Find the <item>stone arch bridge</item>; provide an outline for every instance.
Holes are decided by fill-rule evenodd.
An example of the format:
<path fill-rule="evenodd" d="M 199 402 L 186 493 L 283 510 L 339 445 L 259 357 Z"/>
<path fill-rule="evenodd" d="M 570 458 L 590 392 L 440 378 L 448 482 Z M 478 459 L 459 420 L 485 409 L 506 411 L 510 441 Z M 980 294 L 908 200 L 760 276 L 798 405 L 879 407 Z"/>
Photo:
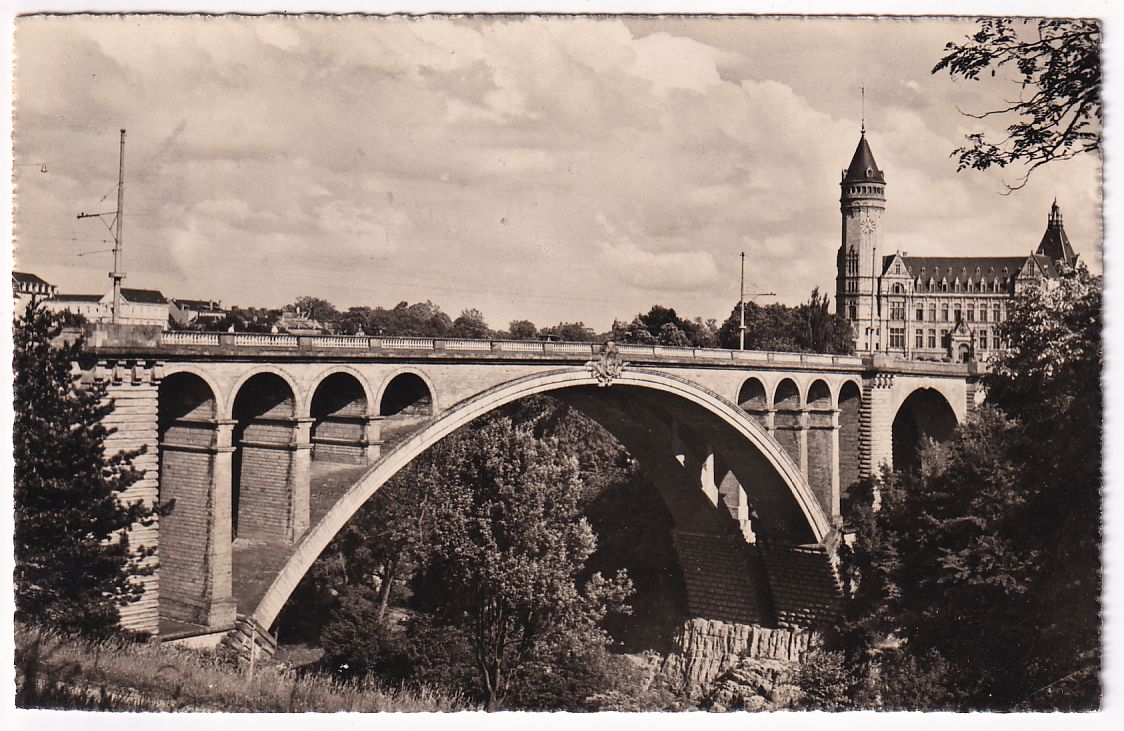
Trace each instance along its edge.
<path fill-rule="evenodd" d="M 688 613 L 693 617 L 769 627 L 804 626 L 833 613 L 839 588 L 830 557 L 839 537 L 841 491 L 884 465 L 912 465 L 922 438 L 947 439 L 977 402 L 979 366 L 826 355 L 628 345 L 409 338 L 190 333 L 151 335 L 101 330 L 95 332 L 79 366 L 84 382 L 104 381 L 116 407 L 106 420 L 115 429 L 106 450 L 146 448 L 135 464 L 145 475 L 123 498 L 174 501 L 174 509 L 152 527 L 134 527 L 133 543 L 158 546 L 159 570 L 147 578 L 144 599 L 122 610 L 123 624 L 166 637 L 213 643 L 236 627 L 266 635 L 294 588 L 317 556 L 360 506 L 396 472 L 447 434 L 494 409 L 532 394 L 548 394 L 587 414 L 621 441 L 651 480 L 674 522 L 673 541 L 683 575 Z"/>

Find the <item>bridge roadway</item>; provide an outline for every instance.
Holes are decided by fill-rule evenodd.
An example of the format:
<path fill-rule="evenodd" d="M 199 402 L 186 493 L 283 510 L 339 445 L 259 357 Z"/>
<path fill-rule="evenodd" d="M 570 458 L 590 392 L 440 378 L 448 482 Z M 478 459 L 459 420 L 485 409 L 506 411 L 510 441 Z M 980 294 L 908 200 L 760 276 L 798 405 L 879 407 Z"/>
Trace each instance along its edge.
<path fill-rule="evenodd" d="M 673 533 L 691 615 L 765 626 L 809 624 L 831 613 L 837 587 L 829 558 L 836 541 L 841 490 L 884 465 L 913 462 L 922 436 L 944 440 L 977 402 L 980 365 L 845 356 L 616 344 L 414 338 L 146 332 L 102 327 L 92 331 L 80 367 L 84 381 L 106 381 L 116 409 L 105 421 L 115 429 L 106 450 L 146 448 L 136 465 L 145 475 L 123 499 L 175 500 L 175 508 L 156 525 L 132 530 L 134 545 L 158 545 L 159 572 L 145 579 L 145 599 L 122 612 L 125 625 L 166 635 L 225 633 L 239 617 L 268 630 L 309 565 L 355 511 L 390 477 L 440 438 L 505 403 L 547 392 L 592 417 L 626 446 L 654 484 L 676 525 Z"/>

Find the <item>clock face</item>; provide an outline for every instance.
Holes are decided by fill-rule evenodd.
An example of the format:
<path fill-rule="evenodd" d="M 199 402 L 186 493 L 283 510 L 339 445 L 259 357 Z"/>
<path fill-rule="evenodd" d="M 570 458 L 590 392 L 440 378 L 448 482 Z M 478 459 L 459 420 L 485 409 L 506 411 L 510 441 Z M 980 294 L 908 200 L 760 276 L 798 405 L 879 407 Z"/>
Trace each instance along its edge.
<path fill-rule="evenodd" d="M 870 234 L 874 232 L 876 228 L 876 223 L 873 219 L 869 218 L 862 218 L 860 225 L 861 231 L 865 233 Z"/>

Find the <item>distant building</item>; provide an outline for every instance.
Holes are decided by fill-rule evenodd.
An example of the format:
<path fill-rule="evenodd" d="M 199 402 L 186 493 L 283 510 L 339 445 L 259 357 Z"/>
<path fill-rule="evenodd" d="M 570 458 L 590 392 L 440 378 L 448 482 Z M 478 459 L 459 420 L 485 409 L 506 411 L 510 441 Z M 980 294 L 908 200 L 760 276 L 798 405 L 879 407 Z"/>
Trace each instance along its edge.
<path fill-rule="evenodd" d="M 170 301 L 169 313 L 173 321 L 177 324 L 183 326 L 198 322 L 204 323 L 222 320 L 228 314 L 228 310 L 223 309 L 220 301 L 206 300 L 180 299 L 176 298 Z"/>
<path fill-rule="evenodd" d="M 1011 299 L 1029 284 L 1057 278 L 1061 266 L 1075 266 L 1077 259 L 1064 230 L 1061 211 L 1055 200 L 1049 215 L 1046 230 L 1037 248 L 1022 257 L 916 257 L 901 253 L 883 254 L 881 217 L 886 204 L 884 171 L 879 170 L 863 133 L 849 167 L 843 171 L 841 184 L 842 242 L 837 255 L 837 311 L 851 323 L 856 353 L 892 353 L 907 358 L 970 360 L 984 360 L 1003 346 L 996 326 L 1007 318 Z"/>
<path fill-rule="evenodd" d="M 299 310 L 295 312 L 283 311 L 276 325 L 276 329 L 282 333 L 294 335 L 318 335 L 326 333 L 326 328 L 318 321 L 307 316 Z"/>
<path fill-rule="evenodd" d="M 121 310 L 118 320 L 120 324 L 156 326 L 167 329 L 170 312 L 170 304 L 159 290 L 121 288 Z M 113 293 L 103 294 L 57 294 L 43 304 L 46 308 L 58 312 L 67 311 L 82 315 L 91 322 L 112 322 L 112 313 Z"/>
<path fill-rule="evenodd" d="M 14 308 L 15 317 L 21 316 L 28 306 L 47 299 L 54 295 L 56 286 L 47 282 L 35 274 L 12 271 L 12 281 Z"/>

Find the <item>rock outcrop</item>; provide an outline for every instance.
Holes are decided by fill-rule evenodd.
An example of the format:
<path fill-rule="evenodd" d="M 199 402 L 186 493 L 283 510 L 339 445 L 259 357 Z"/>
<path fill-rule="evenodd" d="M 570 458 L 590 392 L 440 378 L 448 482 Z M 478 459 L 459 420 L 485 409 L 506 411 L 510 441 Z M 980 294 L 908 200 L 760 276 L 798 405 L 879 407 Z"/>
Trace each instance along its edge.
<path fill-rule="evenodd" d="M 788 678 L 816 641 L 816 635 L 808 630 L 796 628 L 772 628 L 702 619 L 691 619 L 684 623 L 676 635 L 676 651 L 664 660 L 661 671 L 667 680 L 688 697 L 702 701 L 704 705 L 716 708 L 768 709 L 784 703 L 791 695 Z"/>

